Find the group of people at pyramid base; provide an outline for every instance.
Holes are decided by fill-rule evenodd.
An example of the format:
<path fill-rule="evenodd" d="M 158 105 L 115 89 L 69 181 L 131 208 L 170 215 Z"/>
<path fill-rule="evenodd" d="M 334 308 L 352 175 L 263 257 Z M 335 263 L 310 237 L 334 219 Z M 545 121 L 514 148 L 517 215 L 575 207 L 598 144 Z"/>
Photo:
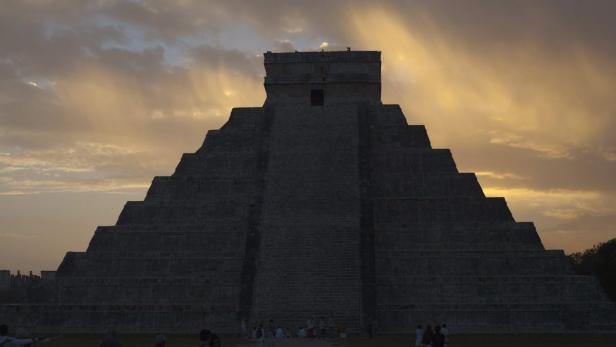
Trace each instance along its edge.
<path fill-rule="evenodd" d="M 444 347 L 449 345 L 449 333 L 446 323 L 441 325 L 436 325 L 433 330 L 432 325 L 428 325 L 424 330 L 421 325 L 418 325 L 416 330 L 415 337 L 415 347 Z"/>
<path fill-rule="evenodd" d="M 262 345 L 263 341 L 271 339 L 300 338 L 313 338 L 317 339 L 334 338 L 338 337 L 345 338 L 347 335 L 345 326 L 335 324 L 332 317 L 326 318 L 322 317 L 318 320 L 314 317 L 307 320 L 305 325 L 300 326 L 296 328 L 285 328 L 274 323 L 273 319 L 270 319 L 267 326 L 262 323 L 257 326 L 254 326 L 249 330 L 245 321 L 241 321 L 241 336 L 248 339 L 255 340 L 258 346 Z"/>

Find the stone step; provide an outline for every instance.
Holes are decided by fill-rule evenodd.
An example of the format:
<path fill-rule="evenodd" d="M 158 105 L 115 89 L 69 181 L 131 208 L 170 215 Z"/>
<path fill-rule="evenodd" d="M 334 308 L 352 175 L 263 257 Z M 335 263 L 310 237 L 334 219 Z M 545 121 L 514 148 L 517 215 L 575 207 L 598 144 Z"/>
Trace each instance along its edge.
<path fill-rule="evenodd" d="M 387 251 L 376 253 L 376 265 L 377 273 L 390 278 L 405 278 L 409 276 L 418 276 L 437 275 L 441 276 L 458 275 L 477 275 L 482 276 L 486 275 L 497 276 L 504 273 L 511 276 L 520 275 L 537 275 L 542 274 L 565 275 L 574 274 L 572 264 L 562 251 L 511 250 L 470 251 L 448 250 L 429 251 L 427 250 Z"/>
<path fill-rule="evenodd" d="M 111 234 L 118 233 L 134 233 L 136 237 L 148 237 L 149 233 L 172 234 L 184 234 L 188 235 L 201 233 L 206 234 L 222 232 L 231 232 L 235 230 L 244 228 L 247 224 L 246 220 L 242 218 L 235 218 L 237 219 L 201 221 L 200 223 L 164 224 L 151 225 L 147 224 L 131 224 L 121 225 L 101 226 L 97 227 L 95 233 L 107 233 Z"/>
<path fill-rule="evenodd" d="M 386 249 L 456 249 L 462 250 L 467 249 L 491 249 L 495 250 L 508 249 L 529 249 L 542 250 L 543 247 L 533 224 L 517 222 L 507 222 L 503 223 L 453 223 L 432 224 L 380 225 L 375 231 L 375 246 L 377 250 L 381 248 Z"/>
<path fill-rule="evenodd" d="M 208 179 L 200 176 L 180 176 L 166 177 L 156 176 L 153 181 L 144 200 L 147 201 L 159 201 L 166 204 L 179 203 L 183 201 L 188 201 L 191 203 L 198 204 L 203 201 L 219 199 L 245 200 L 247 196 L 254 196 L 257 192 L 257 186 L 259 182 L 255 179 L 237 179 L 215 180 Z"/>
<path fill-rule="evenodd" d="M 371 111 L 370 115 L 373 119 L 371 123 L 374 128 L 397 126 L 403 127 L 407 125 L 406 119 L 399 105 L 395 104 L 384 104 L 375 109 Z"/>
<path fill-rule="evenodd" d="M 382 251 L 397 259 L 408 258 L 437 257 L 481 258 L 490 257 L 494 257 L 498 258 L 503 257 L 554 257 L 568 259 L 562 250 L 534 250 L 520 249 L 496 250 L 490 249 L 480 250 L 474 249 L 468 250 L 464 249 L 452 250 L 428 250 L 416 249 L 383 249 Z"/>
<path fill-rule="evenodd" d="M 441 309 L 445 311 L 499 311 L 503 310 L 522 311 L 536 310 L 537 311 L 555 310 L 557 309 L 561 310 L 565 309 L 569 310 L 582 311 L 588 309 L 596 309 L 604 313 L 616 308 L 616 303 L 606 300 L 601 301 L 591 300 L 580 300 L 579 302 L 562 304 L 558 303 L 515 303 L 517 304 L 502 303 L 498 304 L 494 303 L 487 304 L 483 303 L 468 303 L 464 304 L 417 302 L 408 301 L 404 303 L 385 304 L 381 305 L 384 311 L 406 310 L 416 310 L 425 311 L 433 309 Z M 616 311 L 611 313 L 616 314 Z"/>
<path fill-rule="evenodd" d="M 376 147 L 372 149 L 371 162 L 371 166 L 375 169 L 371 170 L 376 174 L 383 173 L 400 173 L 415 174 L 458 173 L 457 168 L 451 153 L 449 149 L 402 148 L 396 149 L 388 148 L 387 152 Z"/>
<path fill-rule="evenodd" d="M 402 224 L 421 223 L 436 223 L 434 224 L 457 222 L 463 223 L 468 222 L 515 222 L 503 198 L 472 198 L 462 197 L 440 198 L 397 198 L 380 198 L 374 200 L 374 222 L 378 229 L 381 222 L 388 223 L 393 219 Z"/>
<path fill-rule="evenodd" d="M 111 321 L 118 333 L 145 333 L 149 334 L 170 333 L 180 333 L 193 334 L 206 327 L 218 333 L 237 333 L 237 307 L 197 304 L 187 305 L 172 303 L 167 304 L 139 305 L 122 304 L 118 305 L 90 304 L 81 305 L 77 304 L 33 305 L 22 304 L 16 305 L 0 305 L 0 316 L 7 317 L 12 317 L 11 323 L 17 326 L 37 326 L 37 332 L 54 334 L 63 333 L 105 333 Z"/>
<path fill-rule="evenodd" d="M 376 125 L 371 128 L 371 141 L 372 147 L 384 151 L 393 150 L 401 148 L 414 148 L 427 149 L 431 148 L 430 141 L 425 126 L 421 125 L 390 124 L 392 125 Z"/>
<path fill-rule="evenodd" d="M 461 303 L 465 304 L 472 303 L 556 303 L 590 301 L 607 301 L 605 294 L 597 280 L 592 277 L 571 275 L 567 276 L 506 276 L 484 277 L 474 275 L 472 276 L 416 276 L 400 278 L 393 280 L 382 280 L 377 278 L 377 289 L 379 301 L 384 304 L 392 304 L 396 302 L 407 302 L 419 297 L 422 303 Z"/>
<path fill-rule="evenodd" d="M 406 197 L 415 198 L 420 198 L 424 197 L 428 198 L 465 197 L 485 197 L 474 173 L 457 173 L 417 174 L 396 172 L 394 173 L 376 173 L 373 178 L 374 182 L 371 187 L 374 198 L 402 198 Z"/>
<path fill-rule="evenodd" d="M 243 256 L 243 252 L 234 246 L 227 249 L 223 247 L 211 247 L 211 250 L 207 249 L 199 250 L 179 250 L 175 251 L 167 250 L 147 250 L 141 251 L 137 250 L 115 251 L 107 251 L 101 252 L 95 251 L 87 252 L 89 261 L 110 261 L 127 259 L 142 260 L 162 259 L 167 261 L 190 260 L 206 260 L 219 261 L 223 259 L 239 259 Z"/>
<path fill-rule="evenodd" d="M 132 216 L 142 214 L 164 213 L 168 210 L 184 210 L 189 209 L 193 211 L 198 211 L 202 213 L 208 213 L 215 208 L 216 204 L 227 206 L 234 204 L 244 208 L 253 201 L 245 196 L 231 194 L 217 200 L 215 195 L 211 195 L 206 198 L 199 200 L 178 199 L 173 201 L 128 201 L 125 206 L 125 211 L 123 211 L 123 219 L 127 219 Z M 247 197 L 251 198 L 252 196 Z"/>
<path fill-rule="evenodd" d="M 229 200 L 222 200 L 218 201 L 212 199 L 206 202 L 191 204 L 188 200 L 183 203 L 171 204 L 161 205 L 163 204 L 138 201 L 131 201 L 127 202 L 118 219 L 117 224 L 121 225 L 130 224 L 195 224 L 200 221 L 211 222 L 215 222 L 228 219 L 234 219 L 247 218 L 248 212 L 248 206 L 251 201 Z"/>
<path fill-rule="evenodd" d="M 88 246 L 88 252 L 101 253 L 115 253 L 124 252 L 125 256 L 132 253 L 150 254 L 157 253 L 211 254 L 240 254 L 247 232 L 247 225 L 222 225 L 215 227 L 205 228 L 201 226 L 190 231 L 119 231 L 123 227 L 98 228 Z M 221 237 L 219 233 L 224 233 L 225 237 Z"/>
<path fill-rule="evenodd" d="M 200 155 L 205 153 L 222 152 L 232 152 L 236 153 L 247 152 L 253 150 L 253 146 L 261 132 L 260 124 L 252 124 L 255 126 L 248 127 L 241 129 L 233 129 L 228 127 L 220 130 L 209 130 L 206 136 L 202 147 L 194 153 Z"/>
<path fill-rule="evenodd" d="M 124 276 L 135 274 L 142 276 L 154 276 L 185 275 L 192 274 L 196 275 L 218 273 L 240 273 L 244 254 L 232 257 L 226 256 L 205 255 L 190 257 L 186 257 L 181 254 L 170 256 L 164 258 L 155 256 L 149 257 L 145 255 L 138 257 L 128 257 L 124 258 L 96 254 L 68 252 L 58 270 L 57 278 L 71 276 L 75 277 L 106 276 Z"/>
<path fill-rule="evenodd" d="M 231 151 L 216 151 L 212 153 L 207 152 L 207 154 L 185 153 L 182 156 L 173 176 L 182 176 L 187 175 L 191 176 L 204 174 L 222 178 L 227 177 L 249 178 L 255 176 L 258 157 L 257 151 L 235 153 Z"/>
<path fill-rule="evenodd" d="M 240 288 L 238 275 L 234 283 L 220 283 L 224 277 L 212 277 L 212 281 L 195 283 L 188 281 L 180 281 L 173 283 L 162 284 L 158 283 L 140 281 L 140 282 L 117 280 L 112 284 L 108 283 L 102 284 L 97 281 L 95 290 L 85 285 L 63 285 L 58 297 L 59 302 L 66 304 L 115 304 L 138 305 L 145 304 L 149 305 L 170 303 L 183 304 L 197 304 L 208 303 L 219 306 L 224 305 L 233 307 L 238 303 Z M 194 284 L 202 284 L 198 287 L 190 287 Z"/>
<path fill-rule="evenodd" d="M 160 286 L 185 286 L 190 287 L 191 285 L 197 287 L 206 285 L 210 285 L 217 280 L 208 276 L 192 274 L 185 275 L 173 274 L 166 276 L 158 276 L 154 275 L 144 276 L 140 274 L 135 274 L 131 275 L 115 275 L 106 277 L 104 276 L 96 276 L 92 275 L 88 276 L 72 277 L 62 277 L 58 279 L 64 285 L 75 287 L 86 287 L 94 285 L 106 287 L 109 286 L 115 286 L 119 283 L 130 287 L 139 286 L 153 285 Z"/>
<path fill-rule="evenodd" d="M 514 275 L 506 274 L 485 276 L 479 275 L 470 276 L 464 275 L 453 275 L 443 276 L 439 274 L 425 275 L 415 275 L 407 277 L 395 279 L 389 282 L 395 283 L 396 280 L 421 281 L 432 282 L 438 284 L 445 284 L 450 282 L 463 283 L 482 283 L 488 281 L 493 281 L 506 283 L 510 282 L 515 283 L 522 281 L 530 282 L 539 281 L 551 281 L 567 283 L 585 282 L 590 281 L 597 284 L 597 280 L 594 276 L 578 275 L 574 273 L 567 275 L 546 274 L 538 275 Z"/>

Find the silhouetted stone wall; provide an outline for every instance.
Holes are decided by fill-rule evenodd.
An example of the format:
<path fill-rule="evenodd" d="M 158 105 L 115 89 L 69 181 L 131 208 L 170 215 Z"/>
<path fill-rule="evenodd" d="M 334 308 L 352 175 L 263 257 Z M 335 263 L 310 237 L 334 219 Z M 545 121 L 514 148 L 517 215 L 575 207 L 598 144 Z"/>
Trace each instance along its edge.
<path fill-rule="evenodd" d="M 94 332 L 113 326 L 120 332 L 194 332 L 205 326 L 219 332 L 238 332 L 240 319 L 249 319 L 252 324 L 273 319 L 284 326 L 299 326 L 312 317 L 330 316 L 356 334 L 374 319 L 379 332 L 412 331 L 417 324 L 447 323 L 451 332 L 538 332 L 613 331 L 616 327 L 616 310 L 594 278 L 576 275 L 562 251 L 545 251 L 532 223 L 515 221 L 503 198 L 486 198 L 474 173 L 459 173 L 449 149 L 433 149 L 424 126 L 408 124 L 399 106 L 380 104 L 380 52 L 265 53 L 267 101 L 263 107 L 233 109 L 230 119 L 221 129 L 209 131 L 199 151 L 183 155 L 173 175 L 154 178 L 144 201 L 127 202 L 115 225 L 97 228 L 86 252 L 68 252 L 55 276 L 58 287 L 55 303 L 0 306 L 0 319 L 41 331 Z M 323 89 L 324 103 L 311 106 L 313 89 Z"/>

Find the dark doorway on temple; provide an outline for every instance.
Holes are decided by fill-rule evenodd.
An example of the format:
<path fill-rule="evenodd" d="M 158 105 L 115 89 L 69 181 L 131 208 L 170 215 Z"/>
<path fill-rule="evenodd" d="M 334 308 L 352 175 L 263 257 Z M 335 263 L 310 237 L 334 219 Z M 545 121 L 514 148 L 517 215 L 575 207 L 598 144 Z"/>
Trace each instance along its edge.
<path fill-rule="evenodd" d="M 323 106 L 324 104 L 324 90 L 322 89 L 314 89 L 312 90 L 311 91 L 311 106 Z"/>

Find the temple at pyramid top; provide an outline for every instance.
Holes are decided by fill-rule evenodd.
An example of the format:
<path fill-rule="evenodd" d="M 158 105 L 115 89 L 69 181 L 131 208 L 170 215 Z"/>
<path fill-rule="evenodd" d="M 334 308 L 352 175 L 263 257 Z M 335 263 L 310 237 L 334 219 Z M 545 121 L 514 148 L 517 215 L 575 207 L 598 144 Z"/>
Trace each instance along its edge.
<path fill-rule="evenodd" d="M 264 61 L 266 73 L 265 82 L 265 87 L 267 95 L 266 104 L 287 104 L 320 106 L 347 103 L 381 103 L 381 53 L 377 51 L 349 51 L 276 53 L 268 52 L 264 54 Z"/>

